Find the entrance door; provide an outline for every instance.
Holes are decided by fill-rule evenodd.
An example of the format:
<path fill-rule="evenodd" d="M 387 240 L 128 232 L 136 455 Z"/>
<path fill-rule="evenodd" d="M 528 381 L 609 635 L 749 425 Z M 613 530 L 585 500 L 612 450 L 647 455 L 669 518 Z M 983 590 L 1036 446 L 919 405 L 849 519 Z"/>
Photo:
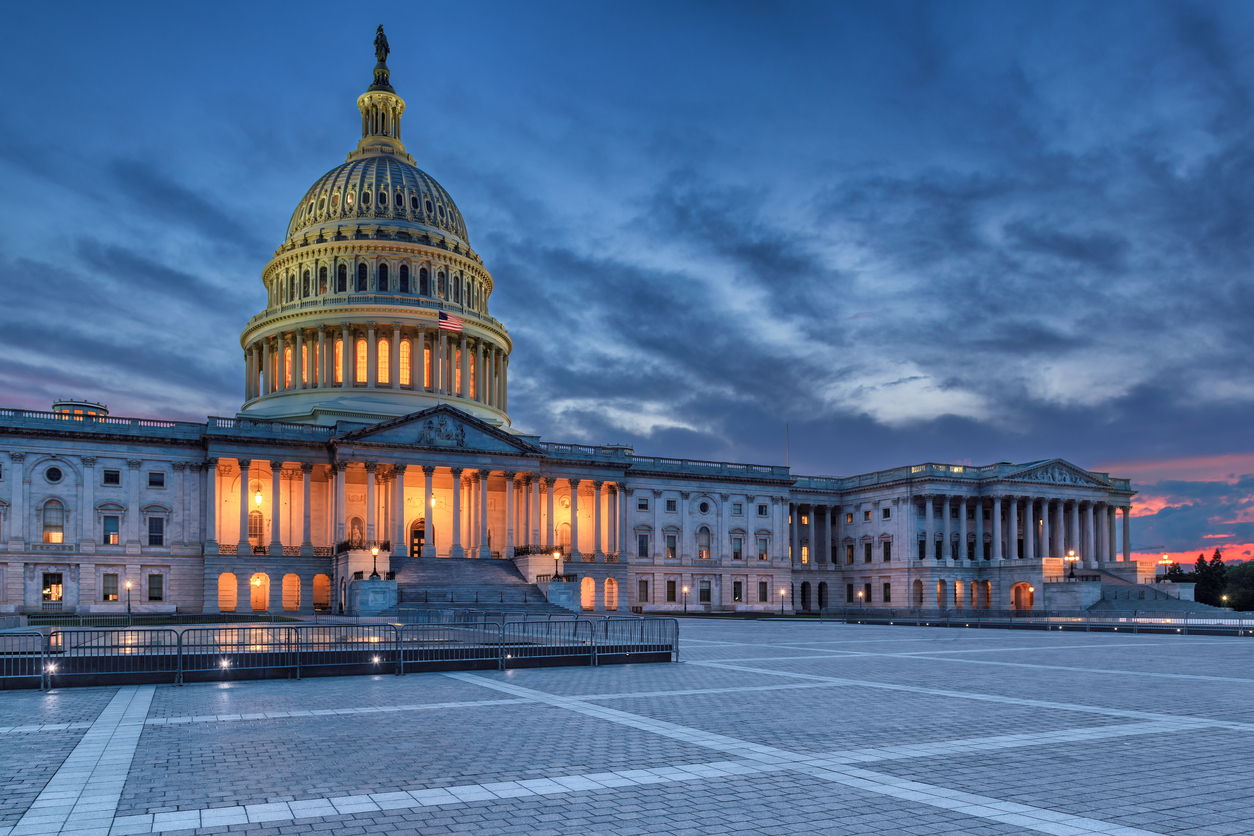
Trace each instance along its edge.
<path fill-rule="evenodd" d="M 43 573 L 42 601 L 58 603 L 62 602 L 63 590 L 63 586 L 62 573 Z"/>
<path fill-rule="evenodd" d="M 418 519 L 411 530 L 409 557 L 421 557 L 425 540 L 425 521 Z"/>

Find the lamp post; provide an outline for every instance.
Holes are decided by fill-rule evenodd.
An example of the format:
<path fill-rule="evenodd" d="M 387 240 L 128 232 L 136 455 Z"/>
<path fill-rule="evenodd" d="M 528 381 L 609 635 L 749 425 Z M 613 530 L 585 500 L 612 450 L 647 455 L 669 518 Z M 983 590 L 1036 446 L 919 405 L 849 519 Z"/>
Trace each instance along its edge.
<path fill-rule="evenodd" d="M 1163 567 L 1163 575 L 1165 579 L 1170 566 L 1172 562 L 1170 559 L 1168 554 L 1163 554 L 1161 558 L 1157 563 Z"/>
<path fill-rule="evenodd" d="M 1075 581 L 1074 566 L 1079 559 L 1075 554 L 1074 550 L 1069 550 L 1064 560 L 1070 564 L 1070 570 L 1067 578 L 1072 581 Z"/>
<path fill-rule="evenodd" d="M 861 612 L 864 608 L 863 604 L 864 600 L 864 590 L 859 590 L 857 594 Z"/>
<path fill-rule="evenodd" d="M 1226 594 L 1221 596 L 1222 604 L 1224 609 L 1227 609 L 1227 603 L 1228 597 Z"/>
<path fill-rule="evenodd" d="M 687 586 L 683 586 L 682 588 L 684 613 L 686 616 L 687 610 L 687 596 L 689 589 Z"/>
<path fill-rule="evenodd" d="M 371 548 L 373 564 L 373 570 L 370 579 L 373 580 L 378 580 L 380 577 L 377 571 L 377 556 L 379 552 L 379 547 L 375 545 Z"/>
<path fill-rule="evenodd" d="M 560 567 L 560 551 L 554 550 L 553 555 L 555 562 L 555 568 L 554 579 L 560 581 L 561 577 L 562 577 Z"/>
<path fill-rule="evenodd" d="M 131 590 L 132 584 L 129 580 L 125 583 L 125 587 L 127 592 L 127 609 L 128 619 L 131 615 Z"/>
<path fill-rule="evenodd" d="M 781 616 L 784 615 L 784 601 L 785 589 L 781 588 L 779 592 L 781 605 Z"/>

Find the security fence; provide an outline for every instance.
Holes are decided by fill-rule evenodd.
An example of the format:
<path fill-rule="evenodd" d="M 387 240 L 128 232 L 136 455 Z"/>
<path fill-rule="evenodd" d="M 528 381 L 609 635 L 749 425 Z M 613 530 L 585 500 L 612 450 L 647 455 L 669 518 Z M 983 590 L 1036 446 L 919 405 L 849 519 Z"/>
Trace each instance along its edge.
<path fill-rule="evenodd" d="M 1228 635 L 1241 636 L 1254 635 L 1254 615 L 1242 613 L 1169 611 L 1100 611 L 953 609 L 828 608 L 819 611 L 820 620 L 852 624 L 867 624 L 1010 629 L 1059 630 L 1073 631 Z"/>
<path fill-rule="evenodd" d="M 462 611 L 447 616 L 448 622 L 252 625 L 183 628 L 53 629 L 46 635 L 35 631 L 0 633 L 0 688 L 211 681 L 263 678 L 406 673 L 441 670 L 500 669 L 546 665 L 586 665 L 678 661 L 678 622 L 672 618 L 632 618 L 515 620 L 523 614 Z"/>

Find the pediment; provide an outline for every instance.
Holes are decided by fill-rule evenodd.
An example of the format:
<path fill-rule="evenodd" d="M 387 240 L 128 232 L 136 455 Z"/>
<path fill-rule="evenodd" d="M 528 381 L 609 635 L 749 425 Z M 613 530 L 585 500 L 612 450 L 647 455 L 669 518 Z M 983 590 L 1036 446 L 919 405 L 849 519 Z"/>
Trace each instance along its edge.
<path fill-rule="evenodd" d="M 1057 485 L 1090 486 L 1110 487 L 1103 480 L 1061 458 L 1041 463 L 1036 463 L 1006 477 L 1015 481 Z"/>
<path fill-rule="evenodd" d="M 508 453 L 528 455 L 544 455 L 543 449 L 509 434 L 479 419 L 453 407 L 442 405 L 345 433 L 332 440 L 338 443 L 358 443 L 441 449 L 454 451 Z"/>

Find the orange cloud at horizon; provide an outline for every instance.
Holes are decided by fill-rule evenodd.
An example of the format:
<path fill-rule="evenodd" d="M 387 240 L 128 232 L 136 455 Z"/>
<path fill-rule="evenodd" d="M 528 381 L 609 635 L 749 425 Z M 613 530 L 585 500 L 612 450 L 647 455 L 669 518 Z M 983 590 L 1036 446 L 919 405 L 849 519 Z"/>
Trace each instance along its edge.
<path fill-rule="evenodd" d="M 1160 459 L 1129 460 L 1106 462 L 1093 466 L 1092 471 L 1109 472 L 1112 476 L 1154 483 L 1165 480 L 1202 481 L 1224 481 L 1231 482 L 1243 475 L 1254 474 L 1254 452 L 1203 456 Z"/>

